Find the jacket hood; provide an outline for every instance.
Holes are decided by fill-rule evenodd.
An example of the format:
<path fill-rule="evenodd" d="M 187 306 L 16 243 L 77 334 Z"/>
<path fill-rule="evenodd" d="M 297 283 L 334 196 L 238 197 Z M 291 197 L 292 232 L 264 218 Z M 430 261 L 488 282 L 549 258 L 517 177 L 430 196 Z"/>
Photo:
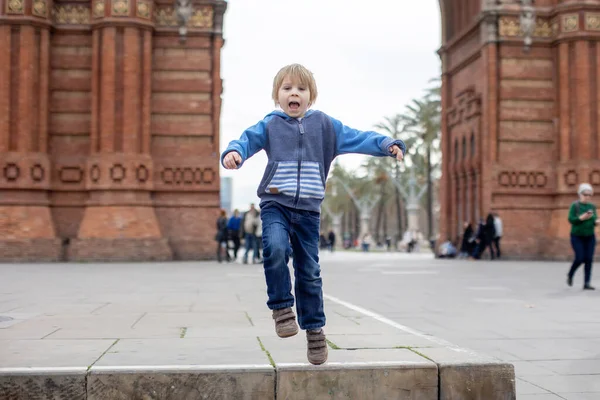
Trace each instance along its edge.
<path fill-rule="evenodd" d="M 265 118 L 271 116 L 275 116 L 288 120 L 296 119 L 293 117 L 291 117 L 282 111 L 280 110 L 275 110 L 268 114 L 267 114 Z M 316 111 L 312 110 L 307 110 L 307 111 L 304 117 L 303 118 L 307 117 Z"/>

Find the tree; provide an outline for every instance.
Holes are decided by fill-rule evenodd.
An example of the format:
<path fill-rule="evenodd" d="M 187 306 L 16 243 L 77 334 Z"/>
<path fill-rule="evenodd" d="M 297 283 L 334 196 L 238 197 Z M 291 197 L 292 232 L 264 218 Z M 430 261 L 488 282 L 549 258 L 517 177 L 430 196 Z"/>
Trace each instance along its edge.
<path fill-rule="evenodd" d="M 440 87 L 434 87 L 427 90 L 426 94 L 422 99 L 414 100 L 407 106 L 405 111 L 402 115 L 402 122 L 406 124 L 405 129 L 415 140 L 418 145 L 415 149 L 411 149 L 409 156 L 413 165 L 424 163 L 427 189 L 428 238 L 432 238 L 433 234 L 433 186 L 432 181 L 434 173 L 434 169 L 439 167 L 441 155 L 439 151 L 439 146 L 441 122 L 441 112 Z"/>
<path fill-rule="evenodd" d="M 391 117 L 385 117 L 383 122 L 377 123 L 374 127 L 381 132 L 386 133 L 395 139 L 403 139 L 404 128 L 403 117 L 399 114 Z M 403 208 L 401 205 L 403 201 L 401 194 L 397 187 L 394 184 L 395 201 L 397 228 L 397 235 L 395 239 L 396 244 L 402 235 L 402 228 Z M 401 169 L 400 163 L 395 162 L 393 168 L 394 173 L 392 179 L 398 180 L 400 175 Z M 405 143 L 409 148 L 412 143 L 410 137 L 407 143 L 405 139 Z"/>

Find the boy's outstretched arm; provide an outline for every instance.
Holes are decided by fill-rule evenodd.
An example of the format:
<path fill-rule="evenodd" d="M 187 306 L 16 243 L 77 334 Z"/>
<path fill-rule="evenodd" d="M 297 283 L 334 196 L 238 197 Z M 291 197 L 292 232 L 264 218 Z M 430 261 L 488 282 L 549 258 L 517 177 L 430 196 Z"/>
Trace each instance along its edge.
<path fill-rule="evenodd" d="M 406 145 L 402 140 L 396 139 L 371 131 L 360 131 L 344 125 L 338 120 L 330 117 L 336 134 L 336 156 L 344 154 L 355 153 L 377 156 L 390 156 L 396 158 L 400 161 L 406 152 Z"/>
<path fill-rule="evenodd" d="M 226 149 L 221 155 L 221 162 L 224 167 L 228 169 L 232 169 L 232 161 L 236 164 L 238 168 L 249 158 L 264 148 L 266 137 L 266 126 L 268 122 L 272 117 L 268 116 L 257 124 L 245 130 L 241 135 L 240 139 L 231 141 Z"/>

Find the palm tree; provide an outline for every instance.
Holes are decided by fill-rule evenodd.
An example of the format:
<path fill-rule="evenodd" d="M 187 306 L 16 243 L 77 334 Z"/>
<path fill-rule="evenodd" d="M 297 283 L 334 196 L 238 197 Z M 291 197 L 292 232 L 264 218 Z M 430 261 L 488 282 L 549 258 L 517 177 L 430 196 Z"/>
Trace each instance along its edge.
<path fill-rule="evenodd" d="M 383 122 L 376 124 L 375 128 L 386 133 L 391 137 L 404 140 L 408 148 L 412 145 L 413 139 L 403 137 L 404 129 L 404 123 L 402 115 L 398 114 L 391 117 L 385 117 Z M 394 242 L 397 243 L 400 239 L 402 235 L 402 228 L 403 208 L 401 205 L 404 201 L 398 188 L 394 184 L 395 202 L 397 222 L 397 234 Z M 392 179 L 398 180 L 401 172 L 401 164 L 394 161 L 393 168 L 394 173 Z"/>
<path fill-rule="evenodd" d="M 430 239 L 433 235 L 433 190 L 432 179 L 434 171 L 434 167 L 439 163 L 439 143 L 441 123 L 441 102 L 439 97 L 440 89 L 435 87 L 428 90 L 424 98 L 412 101 L 406 108 L 405 112 L 402 116 L 402 120 L 406 125 L 406 129 L 417 141 L 421 146 L 408 154 L 417 165 L 420 161 L 424 161 L 426 167 L 427 197 L 428 233 Z"/>

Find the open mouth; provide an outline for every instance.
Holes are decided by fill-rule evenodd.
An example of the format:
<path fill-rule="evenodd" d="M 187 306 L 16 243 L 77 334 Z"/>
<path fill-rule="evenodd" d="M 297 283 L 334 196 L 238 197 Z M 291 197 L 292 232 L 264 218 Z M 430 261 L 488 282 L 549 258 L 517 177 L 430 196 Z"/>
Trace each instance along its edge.
<path fill-rule="evenodd" d="M 298 102 L 291 101 L 293 102 L 289 102 L 288 106 L 290 110 L 294 111 L 299 109 L 300 105 Z"/>

